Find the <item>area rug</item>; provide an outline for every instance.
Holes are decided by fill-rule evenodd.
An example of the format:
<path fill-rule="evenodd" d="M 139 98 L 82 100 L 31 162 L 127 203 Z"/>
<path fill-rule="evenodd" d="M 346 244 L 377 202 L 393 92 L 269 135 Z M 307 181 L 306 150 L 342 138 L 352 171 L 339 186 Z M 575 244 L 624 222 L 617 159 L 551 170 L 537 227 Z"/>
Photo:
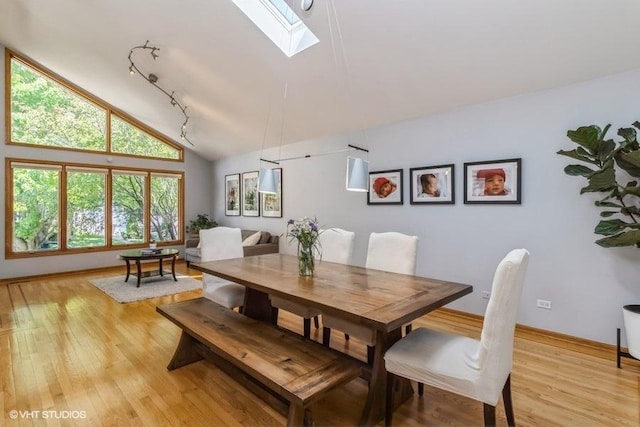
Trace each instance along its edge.
<path fill-rule="evenodd" d="M 147 299 L 189 291 L 202 288 L 202 282 L 188 276 L 180 275 L 176 275 L 178 282 L 174 281 L 170 273 L 163 277 L 159 276 L 142 279 L 140 287 L 136 287 L 137 281 L 136 276 L 131 276 L 128 282 L 125 282 L 125 276 L 118 276 L 114 277 L 88 280 L 90 283 L 98 288 L 120 303 L 125 303 Z"/>

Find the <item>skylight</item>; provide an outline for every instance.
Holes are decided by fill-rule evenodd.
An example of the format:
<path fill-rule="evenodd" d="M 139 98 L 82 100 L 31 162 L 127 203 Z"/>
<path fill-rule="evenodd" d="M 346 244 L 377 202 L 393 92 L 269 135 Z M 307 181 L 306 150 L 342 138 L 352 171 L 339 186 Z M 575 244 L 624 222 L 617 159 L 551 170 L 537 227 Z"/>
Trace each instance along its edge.
<path fill-rule="evenodd" d="M 315 44 L 320 40 L 316 37 L 289 6 L 285 0 L 233 0 L 233 3 L 240 8 L 243 13 L 248 16 L 261 31 L 289 57 L 290 57 Z"/>

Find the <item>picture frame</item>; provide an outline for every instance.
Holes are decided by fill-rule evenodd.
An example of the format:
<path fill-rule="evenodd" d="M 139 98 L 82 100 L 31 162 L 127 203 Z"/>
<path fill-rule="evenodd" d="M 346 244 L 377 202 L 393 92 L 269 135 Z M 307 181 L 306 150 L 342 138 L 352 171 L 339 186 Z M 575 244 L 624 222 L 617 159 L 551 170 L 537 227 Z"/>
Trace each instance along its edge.
<path fill-rule="evenodd" d="M 418 167 L 410 169 L 410 204 L 414 205 L 425 204 L 455 204 L 455 164 L 447 164 L 443 165 Z"/>
<path fill-rule="evenodd" d="M 261 201 L 260 205 L 262 218 L 282 218 L 283 215 L 282 210 L 282 168 L 274 168 L 273 171 L 277 181 L 277 194 L 260 193 L 261 197 Z"/>
<path fill-rule="evenodd" d="M 521 158 L 464 163 L 464 204 L 521 204 L 522 193 L 521 186 L 521 175 L 522 171 Z"/>
<path fill-rule="evenodd" d="M 240 173 L 225 175 L 225 216 L 239 216 L 241 211 L 240 209 L 241 205 L 240 182 Z"/>
<path fill-rule="evenodd" d="M 253 217 L 258 217 L 260 214 L 260 199 L 258 190 L 259 172 L 257 171 L 248 172 L 242 173 L 242 177 L 241 194 L 242 192 L 241 206 L 242 216 Z"/>
<path fill-rule="evenodd" d="M 403 205 L 403 169 L 393 169 L 395 170 L 375 171 L 369 173 L 369 188 L 367 205 Z"/>

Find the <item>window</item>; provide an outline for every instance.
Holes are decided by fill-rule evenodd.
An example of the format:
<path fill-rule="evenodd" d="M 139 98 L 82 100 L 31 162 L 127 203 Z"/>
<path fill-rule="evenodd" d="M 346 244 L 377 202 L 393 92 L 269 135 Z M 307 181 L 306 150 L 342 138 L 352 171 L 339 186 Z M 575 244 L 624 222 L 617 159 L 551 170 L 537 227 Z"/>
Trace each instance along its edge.
<path fill-rule="evenodd" d="M 9 144 L 34 145 L 39 147 L 98 152 L 182 161 L 184 152 L 181 146 L 122 113 L 115 113 L 111 106 L 76 87 L 65 80 L 6 49 L 6 60 L 10 70 L 10 78 L 6 92 L 9 99 L 10 111 L 7 115 L 7 126 L 10 138 Z"/>
<path fill-rule="evenodd" d="M 107 170 L 67 168 L 67 189 L 66 193 L 67 207 L 66 211 L 67 221 L 67 248 L 102 247 L 106 246 L 106 184 Z"/>
<path fill-rule="evenodd" d="M 283 53 L 290 57 L 319 42 L 318 38 L 314 35 L 311 31 L 300 19 L 284 0 L 233 0 L 233 2 Z"/>
<path fill-rule="evenodd" d="M 6 168 L 10 171 L 8 178 L 7 204 L 12 220 L 6 233 L 7 239 L 6 248 L 10 248 L 7 258 L 47 254 L 75 253 L 88 250 L 112 250 L 119 247 L 132 246 L 146 246 L 152 238 L 158 242 L 175 243 L 183 240 L 183 173 L 126 169 L 114 169 L 84 165 L 57 163 L 42 163 L 19 159 L 6 159 Z"/>
<path fill-rule="evenodd" d="M 58 248 L 58 244 L 60 217 L 60 181 L 61 167 L 53 165 L 41 165 L 15 162 L 10 167 L 12 182 L 11 188 L 13 198 L 12 203 L 13 233 L 7 234 L 7 238 L 12 238 L 12 251 L 16 253 L 50 251 Z"/>

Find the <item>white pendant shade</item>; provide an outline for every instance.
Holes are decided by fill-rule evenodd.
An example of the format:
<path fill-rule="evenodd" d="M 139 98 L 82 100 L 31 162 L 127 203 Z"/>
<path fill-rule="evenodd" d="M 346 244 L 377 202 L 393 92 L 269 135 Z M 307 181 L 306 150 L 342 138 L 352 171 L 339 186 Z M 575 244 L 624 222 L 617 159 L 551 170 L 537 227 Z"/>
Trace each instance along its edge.
<path fill-rule="evenodd" d="M 367 192 L 369 187 L 368 182 L 369 177 L 368 162 L 359 158 L 347 157 L 346 189 L 349 191 Z"/>
<path fill-rule="evenodd" d="M 277 193 L 277 182 L 276 175 L 273 169 L 261 168 L 259 174 L 259 180 L 258 191 L 262 193 L 275 194 Z"/>

